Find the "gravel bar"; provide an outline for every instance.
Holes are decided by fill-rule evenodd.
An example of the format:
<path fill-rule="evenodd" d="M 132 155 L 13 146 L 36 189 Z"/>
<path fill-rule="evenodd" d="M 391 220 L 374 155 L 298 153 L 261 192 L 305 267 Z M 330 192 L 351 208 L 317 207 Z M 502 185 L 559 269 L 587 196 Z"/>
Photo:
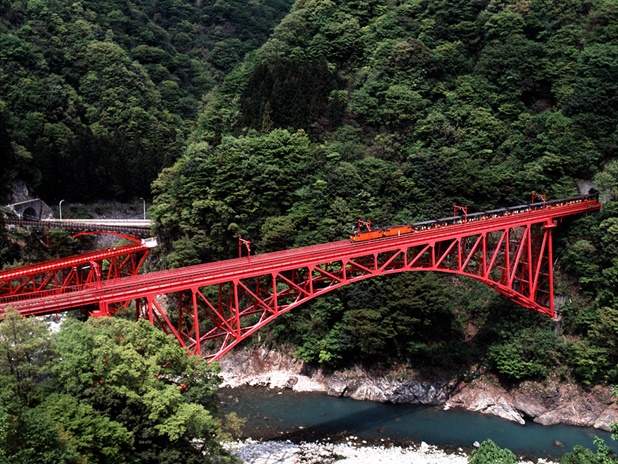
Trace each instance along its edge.
<path fill-rule="evenodd" d="M 225 447 L 235 453 L 244 463 L 253 464 L 329 464 L 333 463 L 356 464 L 466 464 L 468 457 L 463 451 L 448 453 L 436 447 L 423 442 L 416 447 L 382 446 L 367 446 L 360 442 L 356 442 L 357 437 L 349 437 L 348 443 L 306 442 L 298 444 L 288 441 L 259 441 L 251 439 L 229 443 Z M 540 459 L 535 463 L 528 461 L 520 461 L 521 464 L 558 464 L 544 459 Z"/>

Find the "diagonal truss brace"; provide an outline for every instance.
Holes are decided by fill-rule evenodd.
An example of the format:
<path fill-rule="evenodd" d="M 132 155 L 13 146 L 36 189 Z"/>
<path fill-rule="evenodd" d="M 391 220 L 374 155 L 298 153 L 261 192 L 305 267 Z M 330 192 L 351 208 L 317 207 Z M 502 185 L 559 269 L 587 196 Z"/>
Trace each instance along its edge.
<path fill-rule="evenodd" d="M 314 262 L 292 268 L 255 274 L 248 278 L 234 279 L 204 287 L 194 287 L 178 292 L 175 299 L 169 294 L 158 294 L 146 298 L 140 317 L 146 317 L 154 324 L 173 334 L 193 353 L 216 359 L 280 315 L 318 296 L 347 284 L 380 275 L 414 271 L 442 272 L 472 277 L 490 286 L 513 301 L 523 306 L 555 317 L 553 298 L 552 231 L 556 224 L 552 220 L 458 235 L 440 240 L 435 239 L 422 243 L 399 244 L 389 249 Z M 169 301 L 165 310 L 157 301 Z M 166 313 L 175 315 L 176 322 L 172 323 Z"/>

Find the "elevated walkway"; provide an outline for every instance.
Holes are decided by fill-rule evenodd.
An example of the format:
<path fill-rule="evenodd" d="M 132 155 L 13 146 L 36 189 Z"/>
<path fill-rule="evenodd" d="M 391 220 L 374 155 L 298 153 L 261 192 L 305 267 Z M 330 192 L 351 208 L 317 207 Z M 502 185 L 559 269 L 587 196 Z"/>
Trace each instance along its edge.
<path fill-rule="evenodd" d="M 113 232 L 140 237 L 146 237 L 150 236 L 151 224 L 151 220 L 133 219 L 66 219 L 62 220 L 54 219 L 30 220 L 20 219 L 5 219 L 5 224 L 9 227 L 22 227 L 45 228 L 47 229 L 56 228 L 68 230 L 74 232 L 93 232 L 97 231 L 106 232 Z"/>

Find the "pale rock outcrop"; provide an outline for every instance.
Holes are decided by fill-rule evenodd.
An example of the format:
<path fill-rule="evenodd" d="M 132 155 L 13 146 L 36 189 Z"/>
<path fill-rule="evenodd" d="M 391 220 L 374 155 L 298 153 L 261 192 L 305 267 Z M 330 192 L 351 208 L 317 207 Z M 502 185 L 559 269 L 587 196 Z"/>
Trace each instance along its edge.
<path fill-rule="evenodd" d="M 596 420 L 593 425 L 593 427 L 598 429 L 605 430 L 610 430 L 611 424 L 618 421 L 618 405 L 612 404 L 603 411 Z"/>
<path fill-rule="evenodd" d="M 363 384 L 353 389 L 349 395 L 345 395 L 353 399 L 360 400 L 364 400 L 382 402 L 386 402 L 388 398 L 387 393 L 381 388 L 374 384 L 368 383 L 370 384 Z"/>
<path fill-rule="evenodd" d="M 456 380 L 454 378 L 445 380 L 436 380 L 434 384 L 424 381 L 413 381 L 405 382 L 400 386 L 396 388 L 389 398 L 389 401 L 396 404 L 405 403 L 415 403 L 435 405 L 443 404 L 448 400 L 449 396 L 456 386 Z"/>
<path fill-rule="evenodd" d="M 513 405 L 513 398 L 508 392 L 498 385 L 488 382 L 475 382 L 471 384 L 466 384 L 462 383 L 450 398 L 446 402 L 446 407 L 458 407 L 477 412 L 494 415 L 501 418 L 517 422 L 523 425 L 525 421 L 521 414 Z"/>
<path fill-rule="evenodd" d="M 513 391 L 514 406 L 533 421 L 543 425 L 566 424 L 571 425 L 595 427 L 609 430 L 609 424 L 618 419 L 616 412 L 615 399 L 606 388 L 596 387 L 592 389 L 586 390 L 578 386 L 567 384 L 559 384 L 546 387 L 530 382 L 525 382 Z"/>
<path fill-rule="evenodd" d="M 345 381 L 332 381 L 328 386 L 326 392 L 330 396 L 341 397 L 345 396 L 348 386 Z"/>
<path fill-rule="evenodd" d="M 499 385 L 498 381 L 486 375 L 470 383 L 460 382 L 454 377 L 446 375 L 429 379 L 409 370 L 400 371 L 368 372 L 358 367 L 341 371 L 332 372 L 308 367 L 301 361 L 295 359 L 289 354 L 260 348 L 247 350 L 237 350 L 224 357 L 220 362 L 223 387 L 234 387 L 246 385 L 291 389 L 295 391 L 320 391 L 332 396 L 382 402 L 442 405 L 446 408 L 457 407 L 493 415 L 522 424 L 529 420 L 545 425 L 560 423 L 609 430 L 612 422 L 618 421 L 618 404 L 607 388 L 597 387 L 586 390 L 577 386 L 557 383 L 549 386 L 534 382 L 523 382 L 518 387 L 508 390 Z"/>
<path fill-rule="evenodd" d="M 359 368 L 355 368 L 343 371 L 329 372 L 319 369 L 308 369 L 303 363 L 281 353 L 264 349 L 254 350 L 240 350 L 229 354 L 220 361 L 223 382 L 222 387 L 235 387 L 241 385 L 246 385 L 276 388 L 290 388 L 295 391 L 322 391 L 331 396 L 348 397 L 358 400 L 399 403 L 409 403 L 439 405 L 446 401 L 456 384 L 455 378 L 425 380 L 418 377 L 411 371 L 406 378 L 393 372 L 377 374 L 369 373 Z"/>
<path fill-rule="evenodd" d="M 225 448 L 232 452 L 243 462 L 249 464 L 316 464 L 340 462 L 352 464 L 400 464 L 404 463 L 425 464 L 464 464 L 468 463 L 468 457 L 463 450 L 449 453 L 423 442 L 417 446 L 406 447 L 392 446 L 366 446 L 358 442 L 355 437 L 348 437 L 347 442 L 338 444 L 330 443 L 304 443 L 297 444 L 290 441 L 260 441 L 250 440 L 224 443 Z M 541 458 L 533 461 L 537 464 L 558 464 Z M 520 464 L 534 464 L 530 461 L 523 459 L 516 461 Z"/>
<path fill-rule="evenodd" d="M 260 386 L 274 388 L 290 388 L 296 391 L 324 391 L 324 387 L 320 382 L 314 381 L 311 377 L 301 374 L 304 367 L 304 363 L 287 354 L 278 351 L 262 349 L 256 350 L 237 350 L 220 360 L 221 376 L 223 380 L 222 387 L 237 387 L 243 385 Z"/>

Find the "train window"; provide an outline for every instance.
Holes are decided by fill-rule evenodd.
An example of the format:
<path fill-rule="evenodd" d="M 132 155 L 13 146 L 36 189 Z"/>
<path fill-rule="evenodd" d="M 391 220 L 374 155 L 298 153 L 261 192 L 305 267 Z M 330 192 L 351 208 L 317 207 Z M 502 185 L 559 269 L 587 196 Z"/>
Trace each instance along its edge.
<path fill-rule="evenodd" d="M 424 230 L 435 226 L 437 221 L 433 220 L 429 220 L 431 221 L 426 221 L 420 222 L 413 224 L 414 229 L 417 230 Z"/>
<path fill-rule="evenodd" d="M 483 212 L 480 212 L 476 213 L 470 214 L 466 216 L 466 221 L 469 222 L 477 221 L 485 217 L 485 213 Z"/>
<path fill-rule="evenodd" d="M 506 213 L 506 209 L 505 208 L 502 208 L 498 209 L 485 211 L 485 214 L 490 217 L 497 217 L 505 214 Z"/>

